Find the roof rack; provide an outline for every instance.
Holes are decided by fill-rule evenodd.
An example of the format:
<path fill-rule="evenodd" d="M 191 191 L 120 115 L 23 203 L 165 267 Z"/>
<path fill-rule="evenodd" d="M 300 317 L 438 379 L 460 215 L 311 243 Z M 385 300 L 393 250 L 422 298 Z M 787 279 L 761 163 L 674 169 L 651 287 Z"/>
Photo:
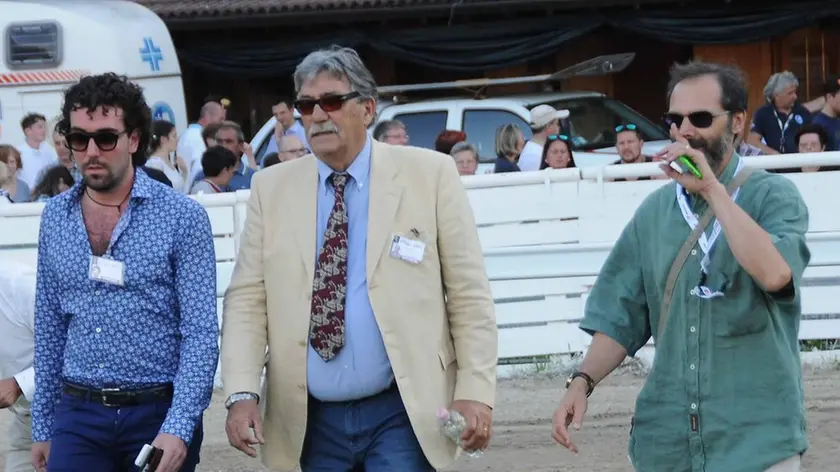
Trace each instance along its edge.
<path fill-rule="evenodd" d="M 377 89 L 379 96 L 394 94 L 394 101 L 398 100 L 397 95 L 409 92 L 451 89 L 464 89 L 471 92 L 478 98 L 488 87 L 495 86 L 532 83 L 555 82 L 573 77 L 590 76 L 599 76 L 623 71 L 635 58 L 635 53 L 618 53 L 620 54 L 601 55 L 576 64 L 551 74 L 546 74 L 521 77 L 499 78 L 484 78 L 432 83 L 385 86 Z"/>

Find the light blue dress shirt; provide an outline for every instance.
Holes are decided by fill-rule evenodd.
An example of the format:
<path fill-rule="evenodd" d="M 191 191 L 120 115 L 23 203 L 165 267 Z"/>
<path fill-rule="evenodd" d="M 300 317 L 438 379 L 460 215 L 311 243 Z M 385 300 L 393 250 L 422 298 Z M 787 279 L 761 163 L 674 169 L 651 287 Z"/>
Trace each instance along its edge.
<path fill-rule="evenodd" d="M 41 217 L 38 247 L 34 358 L 36 390 L 32 404 L 32 439 L 36 442 L 49 441 L 52 435 L 56 404 L 61 397 L 63 380 L 96 389 L 111 387 L 132 389 L 168 383 L 174 383 L 174 395 L 170 409 L 160 431 L 177 436 L 188 444 L 211 399 L 218 356 L 218 321 L 216 311 L 216 276 L 213 237 L 207 211 L 197 202 L 150 178 L 138 168 L 129 203 L 113 231 L 107 256 L 124 264 L 124 287 L 91 280 L 89 273 L 91 247 L 83 219 L 80 202 L 84 188 L 81 183 L 47 201 Z"/>
<path fill-rule="evenodd" d="M 307 150 L 307 152 L 311 152 L 308 143 L 305 129 L 299 121 L 295 121 L 295 123 L 288 129 L 284 132 L 283 136 L 296 136 Z M 278 144 L 273 133 L 269 136 L 269 142 L 261 159 L 260 166 L 263 166 L 263 163 L 265 156 L 271 153 L 279 153 Z"/>
<path fill-rule="evenodd" d="M 349 219 L 348 239 L 347 288 L 345 307 L 345 344 L 339 353 L 326 363 L 309 344 L 307 378 L 309 393 L 321 401 L 345 401 L 363 398 L 379 393 L 389 387 L 393 381 L 391 366 L 369 298 L 366 273 L 366 249 L 370 194 L 371 138 L 369 134 L 365 146 L 347 170 L 351 178 L 346 185 L 344 195 Z M 327 223 L 335 201 L 334 189 L 327 179 L 335 171 L 318 159 L 319 178 L 317 200 L 317 251 L 313 256 L 316 260 L 324 239 Z"/>

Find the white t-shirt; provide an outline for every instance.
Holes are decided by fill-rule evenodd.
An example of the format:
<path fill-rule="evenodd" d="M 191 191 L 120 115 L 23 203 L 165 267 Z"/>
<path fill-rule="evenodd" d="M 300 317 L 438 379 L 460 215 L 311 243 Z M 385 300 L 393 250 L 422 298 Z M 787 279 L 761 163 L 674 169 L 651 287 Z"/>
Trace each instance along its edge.
<path fill-rule="evenodd" d="M 185 180 L 177 169 L 168 165 L 158 156 L 150 156 L 146 163 L 147 167 L 162 171 L 171 182 L 174 190 L 186 194 L 190 187 L 186 185 Z"/>
<path fill-rule="evenodd" d="M 58 162 L 58 156 L 54 148 L 45 141 L 40 144 L 38 149 L 34 149 L 25 142 L 17 147 L 18 151 L 21 153 L 22 167 L 18 173 L 18 177 L 27 184 L 30 189 L 34 189 L 38 182 L 38 178 L 41 174 L 42 170 L 55 164 Z"/>
<path fill-rule="evenodd" d="M 34 348 L 34 334 L 35 284 L 36 272 L 35 267 L 10 259 L 2 258 L 0 265 L 3 269 L 0 273 L 0 378 L 15 377 L 24 395 L 10 408 L 17 413 L 27 413 L 35 391 L 33 362 Z"/>
<path fill-rule="evenodd" d="M 201 161 L 202 156 L 206 149 L 206 145 L 202 137 L 202 126 L 196 123 L 192 123 L 187 129 L 180 138 L 177 147 L 177 153 L 185 162 L 190 170 L 187 181 L 190 182 L 194 181 L 196 175 L 202 170 Z"/>
<path fill-rule="evenodd" d="M 518 166 L 522 172 L 539 170 L 542 158 L 543 146 L 532 141 L 528 141 L 525 145 L 522 152 L 519 157 Z"/>

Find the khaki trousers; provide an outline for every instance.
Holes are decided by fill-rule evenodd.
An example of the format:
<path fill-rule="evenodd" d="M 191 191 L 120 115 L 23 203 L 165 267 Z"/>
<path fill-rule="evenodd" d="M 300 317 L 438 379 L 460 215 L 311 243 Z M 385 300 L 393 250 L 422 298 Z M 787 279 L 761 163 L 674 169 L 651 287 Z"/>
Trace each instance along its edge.
<path fill-rule="evenodd" d="M 10 412 L 12 416 L 12 421 L 10 426 L 8 435 L 9 449 L 6 454 L 5 467 L 5 472 L 33 472 L 34 470 L 31 464 L 30 450 L 32 445 L 31 436 L 31 417 L 27 414 Z"/>

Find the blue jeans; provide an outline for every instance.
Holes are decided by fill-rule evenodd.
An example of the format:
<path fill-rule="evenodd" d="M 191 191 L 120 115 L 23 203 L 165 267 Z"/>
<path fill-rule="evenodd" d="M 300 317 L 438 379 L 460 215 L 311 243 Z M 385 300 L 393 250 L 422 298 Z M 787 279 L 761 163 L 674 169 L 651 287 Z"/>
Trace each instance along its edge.
<path fill-rule="evenodd" d="M 170 407 L 170 402 L 159 402 L 119 408 L 107 406 L 81 398 L 64 394 L 55 409 L 54 429 L 47 468 L 48 472 L 126 472 L 139 470 L 133 463 L 145 443 L 150 445 L 157 435 Z M 180 472 L 193 472 L 199 462 L 199 454 L 203 438 L 203 424 L 198 424 Z"/>
<path fill-rule="evenodd" d="M 321 402 L 309 396 L 307 429 L 301 460 L 302 472 L 431 472 L 435 470 L 428 462 L 413 431 L 398 390 L 395 386 L 384 392 L 361 400 L 345 402 Z"/>

